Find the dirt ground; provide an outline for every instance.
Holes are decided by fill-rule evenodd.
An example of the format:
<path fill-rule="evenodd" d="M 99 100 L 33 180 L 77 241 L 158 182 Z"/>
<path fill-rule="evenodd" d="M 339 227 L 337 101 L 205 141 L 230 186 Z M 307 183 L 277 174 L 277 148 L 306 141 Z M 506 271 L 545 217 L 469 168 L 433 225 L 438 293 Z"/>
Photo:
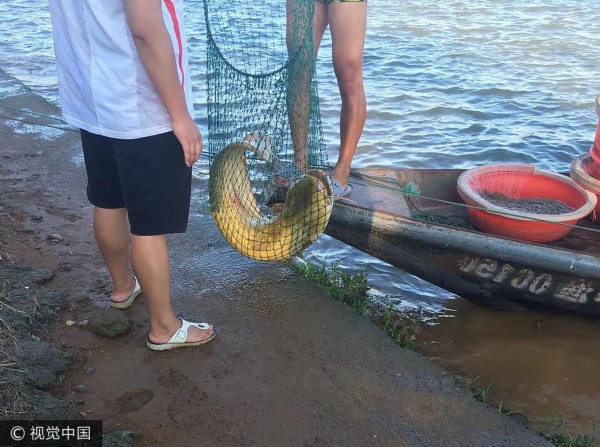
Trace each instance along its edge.
<path fill-rule="evenodd" d="M 132 430 L 141 434 L 134 446 L 239 446 L 499 446 L 516 447 L 551 446 L 550 442 L 525 427 L 521 421 L 501 414 L 474 399 L 464 383 L 415 352 L 398 347 L 379 327 L 299 277 L 289 265 L 260 263 L 245 259 L 225 243 L 199 199 L 193 201 L 188 234 L 171 237 L 174 307 L 182 317 L 214 323 L 219 336 L 207 346 L 157 353 L 144 347 L 149 324 L 142 298 L 125 314 L 130 322 L 127 333 L 110 339 L 89 331 L 89 325 L 66 326 L 65 321 L 92 321 L 100 310 L 107 307 L 111 285 L 91 233 L 91 208 L 85 197 L 85 175 L 81 157 L 78 134 L 0 118 L 0 210 L 6 232 L 0 269 L 13 264 L 51 270 L 55 277 L 44 286 L 60 296 L 66 304 L 48 328 L 46 339 L 58 348 L 76 353 L 69 369 L 49 393 L 74 405 L 86 418 L 103 420 L 104 431 Z M 11 93 L 0 102 L 16 109 L 58 114 L 55 108 L 0 71 L 0 88 Z M 24 113 L 2 110 L 1 116 L 59 124 Z M 195 197 L 199 198 L 203 185 L 197 180 Z"/>

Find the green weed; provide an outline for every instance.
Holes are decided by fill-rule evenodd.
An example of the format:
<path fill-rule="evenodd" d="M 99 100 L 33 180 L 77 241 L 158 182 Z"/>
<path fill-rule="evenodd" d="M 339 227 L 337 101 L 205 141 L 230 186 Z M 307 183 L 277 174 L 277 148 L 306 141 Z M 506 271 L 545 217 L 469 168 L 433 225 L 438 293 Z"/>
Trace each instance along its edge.
<path fill-rule="evenodd" d="M 309 281 L 320 286 L 326 291 L 335 299 L 350 304 L 357 309 L 364 310 L 367 306 L 367 293 L 369 289 L 367 282 L 367 276 L 366 272 L 347 273 L 340 270 L 338 264 L 334 263 L 327 266 L 326 263 L 320 266 L 310 262 L 304 263 L 292 263 L 293 267 Z"/>
<path fill-rule="evenodd" d="M 478 380 L 479 376 L 473 378 L 468 381 L 468 385 L 475 399 L 483 403 L 489 403 L 490 392 L 492 385 L 491 383 L 484 387 L 478 386 L 474 384 Z"/>
<path fill-rule="evenodd" d="M 421 315 L 417 313 L 399 313 L 391 306 L 385 310 L 368 299 L 368 291 L 367 274 L 363 271 L 348 273 L 341 271 L 337 263 L 317 265 L 310 262 L 291 262 L 295 270 L 311 282 L 318 285 L 331 295 L 335 299 L 341 301 L 351 306 L 361 315 L 368 317 L 377 324 L 383 327 L 384 331 L 399 345 L 404 348 L 412 349 L 416 347 Z"/>
<path fill-rule="evenodd" d="M 509 415 L 513 413 L 512 409 L 506 405 L 506 404 L 501 401 L 498 406 L 498 412 L 505 415 Z"/>
<path fill-rule="evenodd" d="M 596 442 L 595 427 L 592 431 L 592 433 L 580 434 L 574 435 L 567 433 L 564 420 L 555 415 L 551 423 L 550 433 L 545 436 L 557 447 L 594 447 Z"/>
<path fill-rule="evenodd" d="M 404 348 L 411 349 L 415 349 L 417 342 L 417 334 L 415 329 L 410 325 L 398 318 L 398 314 L 391 305 L 384 313 L 383 320 L 384 330 L 397 344 Z"/>

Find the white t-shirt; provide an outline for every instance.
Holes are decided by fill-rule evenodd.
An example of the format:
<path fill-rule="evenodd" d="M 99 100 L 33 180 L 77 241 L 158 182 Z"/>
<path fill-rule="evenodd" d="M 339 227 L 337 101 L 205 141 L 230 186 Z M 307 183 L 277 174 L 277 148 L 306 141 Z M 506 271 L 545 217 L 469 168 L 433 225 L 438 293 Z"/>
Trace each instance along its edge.
<path fill-rule="evenodd" d="M 63 118 L 69 124 L 96 134 L 114 138 L 127 139 L 141 138 L 171 131 L 172 127 L 168 114 L 145 70 L 138 55 L 127 21 L 122 0 L 49 0 L 59 83 L 59 95 Z M 183 0 L 162 0 L 162 6 L 164 21 L 172 41 L 179 78 L 184 91 L 188 108 L 192 117 L 193 105 L 187 55 L 185 31 L 183 21 Z"/>

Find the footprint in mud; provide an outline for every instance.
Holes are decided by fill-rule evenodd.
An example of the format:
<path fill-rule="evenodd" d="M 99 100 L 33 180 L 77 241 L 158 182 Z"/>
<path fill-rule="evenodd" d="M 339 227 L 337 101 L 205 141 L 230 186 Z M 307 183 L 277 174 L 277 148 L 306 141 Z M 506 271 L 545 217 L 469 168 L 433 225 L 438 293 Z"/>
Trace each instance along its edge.
<path fill-rule="evenodd" d="M 137 410 L 141 408 L 153 399 L 155 393 L 151 390 L 145 389 L 137 389 L 125 393 L 118 398 L 117 402 L 120 408 L 124 413 L 133 411 Z"/>

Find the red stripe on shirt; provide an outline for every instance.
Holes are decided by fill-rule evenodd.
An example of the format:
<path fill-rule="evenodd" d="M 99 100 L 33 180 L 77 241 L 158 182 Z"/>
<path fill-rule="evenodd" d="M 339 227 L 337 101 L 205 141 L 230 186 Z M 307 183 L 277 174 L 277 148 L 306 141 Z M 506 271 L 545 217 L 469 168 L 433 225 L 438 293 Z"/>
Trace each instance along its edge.
<path fill-rule="evenodd" d="M 165 5 L 173 23 L 173 25 L 177 42 L 179 51 L 178 64 L 181 74 L 181 85 L 185 95 L 184 83 L 185 79 L 184 78 L 185 74 L 183 68 L 183 45 L 181 36 L 181 32 L 179 22 L 174 4 L 172 0 L 164 0 Z"/>

